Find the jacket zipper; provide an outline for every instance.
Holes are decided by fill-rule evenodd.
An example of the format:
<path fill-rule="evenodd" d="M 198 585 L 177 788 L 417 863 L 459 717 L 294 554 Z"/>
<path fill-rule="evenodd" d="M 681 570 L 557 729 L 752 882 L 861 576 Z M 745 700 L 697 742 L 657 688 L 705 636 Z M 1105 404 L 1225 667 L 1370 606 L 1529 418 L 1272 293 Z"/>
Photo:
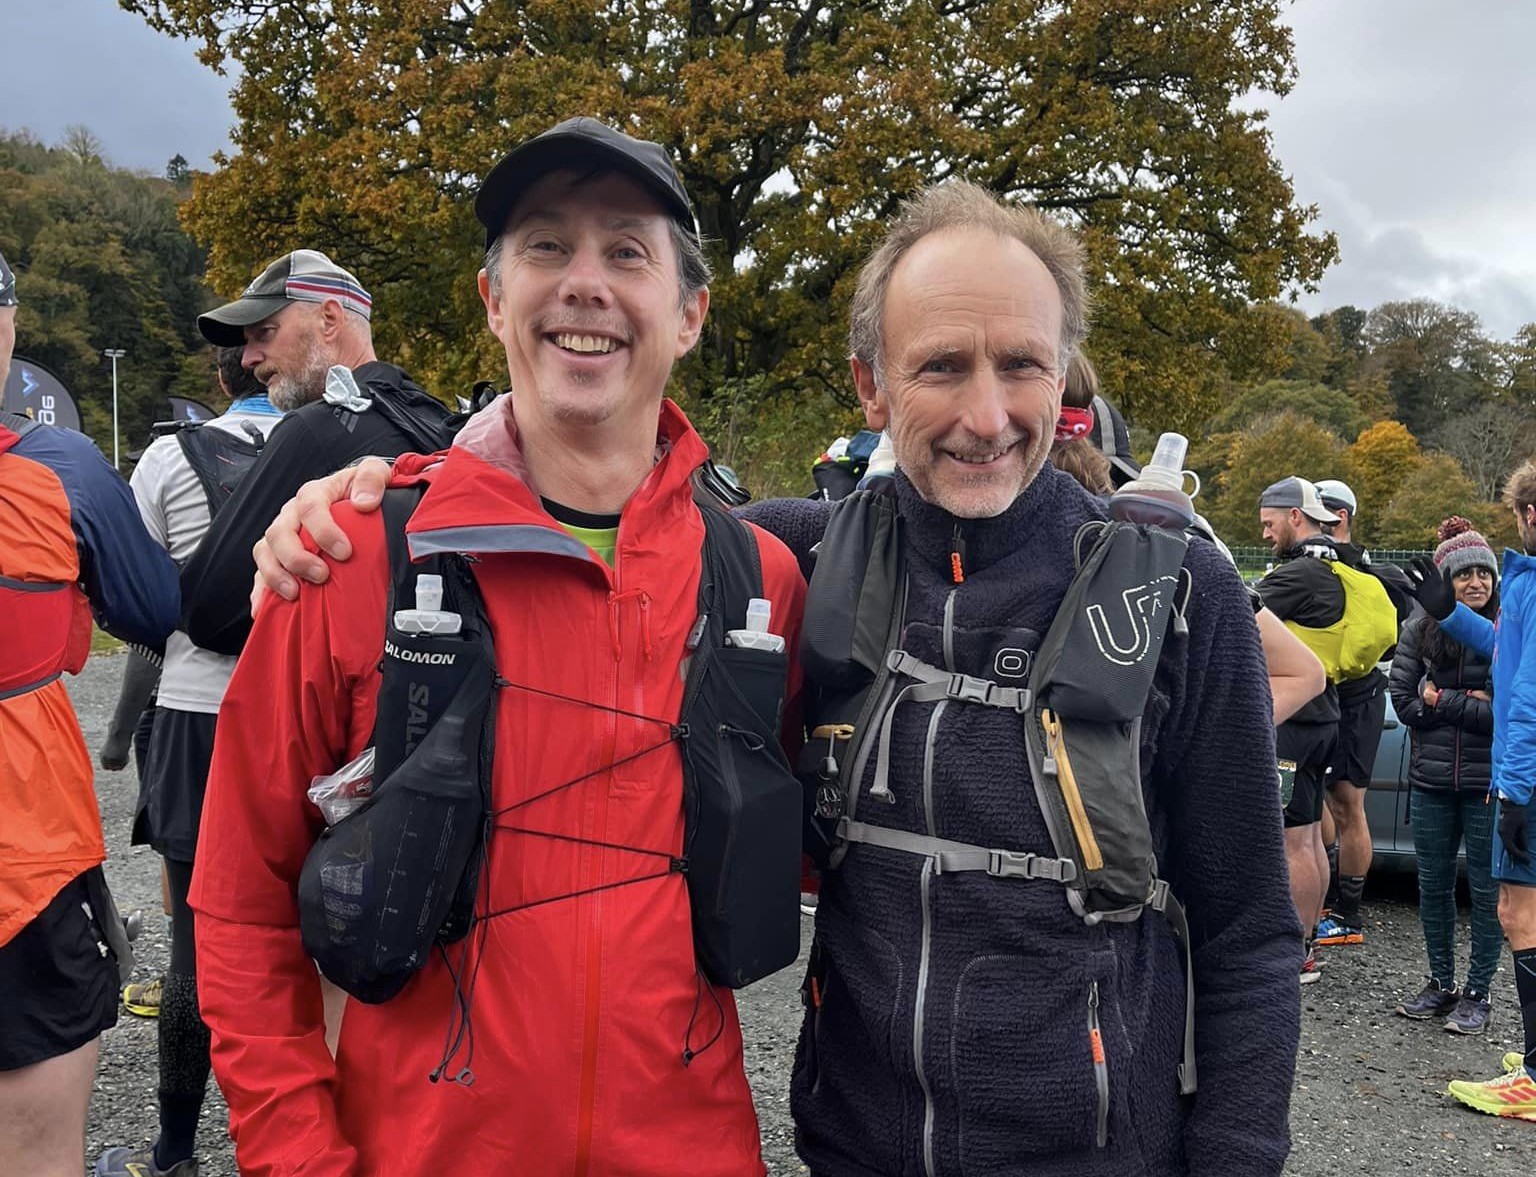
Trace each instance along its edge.
<path fill-rule="evenodd" d="M 933 872 L 932 858 L 924 861 L 920 878 L 920 889 L 922 908 L 922 933 L 913 1026 L 914 1069 L 924 1100 L 922 1139 L 923 1159 L 925 1177 L 935 1177 L 934 1138 L 936 1111 L 924 1064 L 926 996 L 930 964 L 931 936 L 930 888 Z M 936 837 L 936 824 L 934 816 L 933 773 L 938 728 L 948 700 L 939 700 L 929 720 L 925 738 L 922 777 L 922 818 L 927 835 Z M 945 668 L 953 670 L 953 621 L 956 589 L 951 588 L 946 598 L 943 630 Z"/>
<path fill-rule="evenodd" d="M 1098 1098 L 1096 1126 L 1096 1147 L 1104 1148 L 1107 1143 L 1109 1104 L 1109 1080 L 1099 1014 L 1100 1000 L 1097 980 L 1090 983 L 1088 1001 L 1088 1031 Z"/>
<path fill-rule="evenodd" d="M 1453 792 L 1459 790 L 1459 774 L 1461 755 L 1461 728 L 1459 724 L 1453 729 Z M 1465 656 L 1464 651 L 1458 655 L 1458 682 L 1460 689 L 1465 689 Z"/>
<path fill-rule="evenodd" d="M 926 1177 L 935 1177 L 933 1146 L 933 1133 L 935 1112 L 931 1090 L 925 1074 L 923 1051 L 923 1042 L 925 1023 L 926 987 L 928 982 L 931 932 L 931 917 L 929 896 L 933 865 L 932 857 L 924 860 L 920 880 L 920 889 L 922 908 L 922 934 L 913 1027 L 914 1069 L 924 1100 L 923 1133 L 922 1137 L 924 1170 Z"/>
<path fill-rule="evenodd" d="M 584 999 L 577 1115 L 577 1133 L 573 1177 L 586 1177 L 590 1170 L 595 1125 L 597 1072 L 602 1011 L 600 998 L 604 924 L 602 911 L 604 896 L 599 892 L 577 901 L 588 904 L 588 937 L 584 986 Z M 617 617 L 612 612 L 617 657 L 606 665 L 612 668 L 607 693 L 614 708 L 620 707 L 622 647 Z M 598 881 L 601 852 L 592 847 L 578 847 L 578 872 L 585 867 L 593 872 L 592 883 Z M 595 799 L 594 817 L 601 816 L 602 823 L 595 836 L 606 837 L 606 788 Z M 617 747 L 618 723 L 617 714 L 609 714 L 605 740 L 611 752 Z M 618 545 L 616 541 L 610 596 L 621 592 Z"/>
<path fill-rule="evenodd" d="M 1055 773 L 1084 862 L 1083 867 L 1088 870 L 1101 870 L 1104 865 L 1102 853 L 1092 829 L 1072 768 L 1061 722 L 1051 710 L 1047 708 L 1041 710 L 1041 723 L 1046 733 L 1048 746 L 1056 769 Z"/>

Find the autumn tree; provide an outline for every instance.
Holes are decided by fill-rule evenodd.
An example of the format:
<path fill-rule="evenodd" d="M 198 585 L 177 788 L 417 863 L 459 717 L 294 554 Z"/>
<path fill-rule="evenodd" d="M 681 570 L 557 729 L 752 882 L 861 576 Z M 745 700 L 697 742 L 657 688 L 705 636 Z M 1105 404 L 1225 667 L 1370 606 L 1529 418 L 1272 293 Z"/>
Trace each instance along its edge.
<path fill-rule="evenodd" d="M 1388 506 L 1371 525 L 1371 543 L 1379 548 L 1429 550 L 1436 546 L 1435 530 L 1443 519 L 1454 514 L 1466 516 L 1486 532 L 1496 527 L 1501 509 L 1481 495 L 1454 457 L 1443 453 L 1431 453 L 1423 456 L 1405 477 Z"/>
<path fill-rule="evenodd" d="M 1215 407 L 1229 370 L 1240 380 L 1272 373 L 1288 338 L 1249 306 L 1314 284 L 1336 253 L 1332 236 L 1308 231 L 1315 210 L 1298 204 L 1248 94 L 1288 92 L 1296 73 L 1280 0 L 952 0 L 946 4 L 809 0 L 535 0 L 511 5 L 464 0 L 334 0 L 322 6 L 251 0 L 119 0 L 159 29 L 196 40 L 208 65 L 235 70 L 236 153 L 196 183 L 186 222 L 209 247 L 216 288 L 233 294 L 270 258 L 298 245 L 327 248 L 373 290 L 380 347 L 447 393 L 501 370 L 472 282 L 479 252 L 469 204 L 478 179 L 516 141 L 580 112 L 667 144 L 695 201 L 716 274 L 710 326 L 699 354 L 681 369 L 678 388 L 694 411 L 717 398 L 754 405 L 785 398 L 815 406 L 823 442 L 828 407 L 853 403 L 845 363 L 845 310 L 858 265 L 900 200 L 926 183 L 962 175 L 1055 214 L 1082 230 L 1099 298 L 1094 350 L 1107 387 L 1132 419 L 1190 428 Z"/>
<path fill-rule="evenodd" d="M 1399 421 L 1381 421 L 1364 430 L 1349 447 L 1344 456 L 1343 476 L 1354 491 L 1359 505 L 1357 529 L 1366 542 L 1376 543 L 1375 522 L 1422 459 L 1421 446 L 1412 433 Z"/>
<path fill-rule="evenodd" d="M 1476 314 L 1423 298 L 1383 303 L 1369 314 L 1363 334 L 1376 362 L 1385 371 L 1397 418 L 1415 435 L 1428 436 L 1456 413 L 1465 410 L 1491 391 L 1491 382 L 1498 360 L 1492 343 L 1483 333 Z"/>
<path fill-rule="evenodd" d="M 1347 392 L 1317 383 L 1294 380 L 1271 380 L 1255 386 L 1236 389 L 1224 407 L 1204 427 L 1210 433 L 1240 431 L 1251 423 L 1284 411 L 1290 411 L 1301 417 L 1315 421 L 1346 441 L 1352 441 L 1368 423 L 1357 404 Z"/>
<path fill-rule="evenodd" d="M 1478 497 L 1488 501 L 1497 499 L 1510 472 L 1536 449 L 1536 420 L 1530 411 L 1503 399 L 1485 401 L 1447 421 L 1432 437 L 1433 444 L 1456 460 L 1472 482 Z"/>
<path fill-rule="evenodd" d="M 1289 410 L 1255 421 L 1247 430 L 1229 436 L 1226 454 L 1216 477 L 1214 503 L 1199 502 L 1220 535 L 1230 544 L 1255 544 L 1260 542 L 1259 497 L 1267 486 L 1293 474 L 1313 481 L 1332 476 L 1340 467 L 1344 447 L 1340 438 L 1325 426 Z"/>

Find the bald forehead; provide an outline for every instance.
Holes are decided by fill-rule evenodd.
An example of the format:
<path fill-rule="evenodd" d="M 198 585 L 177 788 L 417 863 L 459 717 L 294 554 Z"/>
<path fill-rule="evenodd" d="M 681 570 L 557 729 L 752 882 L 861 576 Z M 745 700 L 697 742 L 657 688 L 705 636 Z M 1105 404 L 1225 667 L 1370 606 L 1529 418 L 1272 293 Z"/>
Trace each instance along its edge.
<path fill-rule="evenodd" d="M 923 333 L 930 326 L 975 315 L 1006 316 L 1030 337 L 1030 350 L 1052 359 L 1059 368 L 1063 309 L 1060 292 L 1048 267 L 1021 241 L 985 229 L 968 227 L 942 230 L 919 239 L 896 264 L 886 293 L 885 320 L 887 334 L 893 329 Z M 888 337 L 884 342 L 888 349 L 898 349 L 902 342 Z"/>

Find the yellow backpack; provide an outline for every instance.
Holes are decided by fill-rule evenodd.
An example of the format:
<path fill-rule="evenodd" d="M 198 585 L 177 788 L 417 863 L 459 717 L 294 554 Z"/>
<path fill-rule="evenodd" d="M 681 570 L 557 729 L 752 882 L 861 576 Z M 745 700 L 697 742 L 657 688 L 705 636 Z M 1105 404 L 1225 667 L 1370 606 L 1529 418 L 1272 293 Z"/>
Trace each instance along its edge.
<path fill-rule="evenodd" d="M 1354 680 L 1370 672 L 1397 640 L 1397 612 L 1379 578 L 1333 559 L 1325 563 L 1339 579 L 1345 593 L 1345 609 L 1340 619 L 1327 627 L 1309 628 L 1288 620 L 1285 625 L 1321 660 L 1330 683 Z"/>

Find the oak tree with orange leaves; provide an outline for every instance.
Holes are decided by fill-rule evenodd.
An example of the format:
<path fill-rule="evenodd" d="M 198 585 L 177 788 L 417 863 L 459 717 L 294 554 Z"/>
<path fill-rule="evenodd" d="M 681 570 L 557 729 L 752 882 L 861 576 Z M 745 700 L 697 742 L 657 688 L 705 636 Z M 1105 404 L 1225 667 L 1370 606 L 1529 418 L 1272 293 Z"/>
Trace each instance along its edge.
<path fill-rule="evenodd" d="M 1130 417 L 1152 427 L 1194 426 L 1217 405 L 1225 380 L 1270 372 L 1290 339 L 1272 315 L 1254 315 L 1251 305 L 1315 283 L 1335 254 L 1333 237 L 1308 230 L 1315 210 L 1298 205 L 1249 94 L 1287 92 L 1296 75 L 1281 0 L 974 0 L 832 3 L 825 0 L 416 0 L 273 3 L 269 0 L 119 0 L 155 27 L 200 42 L 202 60 L 220 69 L 236 66 L 234 151 L 195 183 L 185 222 L 210 249 L 210 280 L 221 293 L 237 292 L 266 260 L 298 245 L 321 247 L 358 272 L 375 294 L 378 344 L 445 395 L 502 370 L 473 286 L 479 245 L 469 204 L 478 178 L 514 143 L 576 113 L 596 116 L 669 146 L 696 202 L 716 274 L 708 336 L 678 376 L 678 391 L 708 435 L 746 438 L 754 422 L 793 422 L 815 408 L 808 428 L 825 440 L 827 407 L 853 403 L 845 363 L 845 309 L 858 266 L 898 202 L 923 184 L 960 174 L 1079 226 L 1090 254 L 1099 308 L 1091 349 L 1108 389 Z"/>

